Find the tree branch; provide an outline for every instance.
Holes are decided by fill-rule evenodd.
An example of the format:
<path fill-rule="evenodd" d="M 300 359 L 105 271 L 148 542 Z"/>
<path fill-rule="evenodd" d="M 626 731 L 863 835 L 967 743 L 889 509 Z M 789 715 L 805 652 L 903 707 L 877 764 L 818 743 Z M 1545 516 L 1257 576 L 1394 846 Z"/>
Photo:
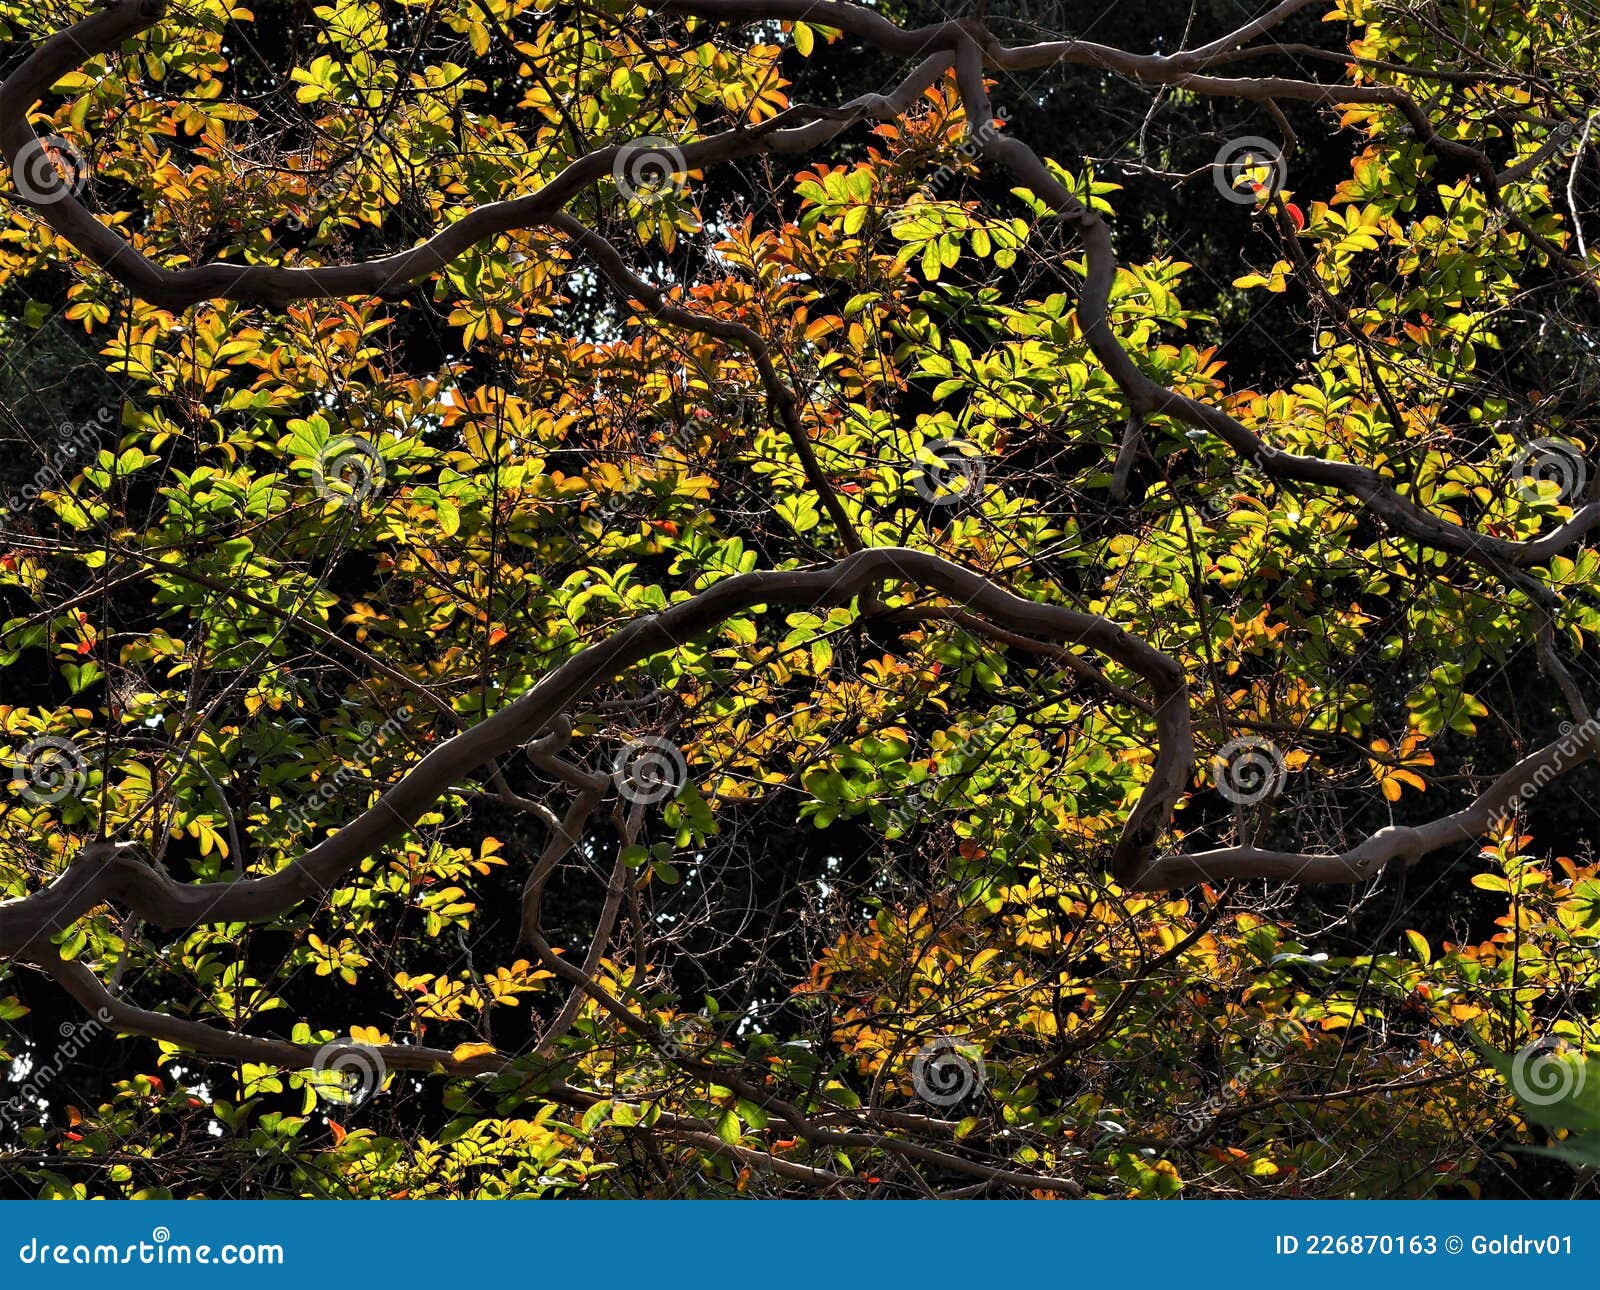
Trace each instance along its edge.
<path fill-rule="evenodd" d="M 439 743 L 368 809 L 284 869 L 270 876 L 196 885 L 183 884 L 134 858 L 125 847 L 93 844 L 50 887 L 0 905 L 0 954 L 16 955 L 109 899 L 125 904 L 157 927 L 188 927 L 204 922 L 260 922 L 333 890 L 360 861 L 401 836 L 461 777 L 527 742 L 597 686 L 654 654 L 680 645 L 737 613 L 771 602 L 805 607 L 846 602 L 887 579 L 907 580 L 943 594 L 1006 629 L 1097 649 L 1143 677 L 1155 692 L 1158 751 L 1151 778 L 1130 815 L 1112 859 L 1119 874 L 1142 868 L 1188 782 L 1192 759 L 1186 680 L 1178 662 L 1099 616 L 1023 599 L 988 581 L 983 575 L 922 551 L 875 547 L 816 570 L 757 571 L 728 578 L 654 615 L 638 618 L 550 671 L 531 690 L 495 714 Z"/>

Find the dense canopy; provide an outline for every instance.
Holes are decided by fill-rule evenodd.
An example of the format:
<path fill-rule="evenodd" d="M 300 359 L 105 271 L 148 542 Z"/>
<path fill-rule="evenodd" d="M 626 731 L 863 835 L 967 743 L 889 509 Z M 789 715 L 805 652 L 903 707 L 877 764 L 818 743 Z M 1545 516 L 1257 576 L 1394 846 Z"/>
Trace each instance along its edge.
<path fill-rule="evenodd" d="M 0 0 L 0 505 L 0 1102 L 0 1175 L 12 1196 L 1524 1196 L 1568 1193 L 1600 1159 L 1600 874 L 1595 855 L 1600 558 L 1600 13 L 1590 0 L 1196 0 L 1190 5 L 927 7 L 919 0 L 352 0 L 233 8 L 226 0 Z"/>

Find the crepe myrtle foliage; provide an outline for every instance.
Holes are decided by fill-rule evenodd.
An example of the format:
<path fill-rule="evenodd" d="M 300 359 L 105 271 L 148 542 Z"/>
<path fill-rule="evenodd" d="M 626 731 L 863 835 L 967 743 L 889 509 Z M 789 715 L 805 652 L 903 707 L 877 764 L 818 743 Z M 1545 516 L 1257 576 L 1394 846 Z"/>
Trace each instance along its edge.
<path fill-rule="evenodd" d="M 1600 21 L 1591 6 L 1512 0 L 1297 0 L 1166 13 L 872 8 L 842 0 L 354 0 L 254 11 L 219 0 L 0 1 L 5 219 L 0 233 L 7 493 L 28 494 L 0 530 L 0 740 L 9 770 L 0 820 L 0 1049 L 26 1093 L 0 1127 L 3 1174 L 24 1195 L 1102 1197 L 1525 1194 L 1576 1186 L 1496 1066 L 1517 1053 L 1588 1069 L 1600 923 L 1586 818 L 1557 810 L 1600 751 L 1593 442 Z M 74 401 L 111 391 L 117 415 L 89 421 Z M 79 1018 L 95 1022 L 69 1060 L 56 1041 Z"/>

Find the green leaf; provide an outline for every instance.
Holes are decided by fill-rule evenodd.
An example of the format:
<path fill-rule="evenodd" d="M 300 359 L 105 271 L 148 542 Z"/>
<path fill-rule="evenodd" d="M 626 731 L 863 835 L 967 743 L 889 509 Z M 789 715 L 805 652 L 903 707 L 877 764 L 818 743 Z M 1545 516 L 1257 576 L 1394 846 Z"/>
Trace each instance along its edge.
<path fill-rule="evenodd" d="M 1600 1134 L 1600 1062 L 1571 1051 L 1559 1051 L 1557 1043 L 1548 1039 L 1536 1040 L 1514 1054 L 1503 1054 L 1474 1038 L 1485 1058 L 1508 1085 L 1524 1116 L 1544 1126 L 1584 1134 Z"/>

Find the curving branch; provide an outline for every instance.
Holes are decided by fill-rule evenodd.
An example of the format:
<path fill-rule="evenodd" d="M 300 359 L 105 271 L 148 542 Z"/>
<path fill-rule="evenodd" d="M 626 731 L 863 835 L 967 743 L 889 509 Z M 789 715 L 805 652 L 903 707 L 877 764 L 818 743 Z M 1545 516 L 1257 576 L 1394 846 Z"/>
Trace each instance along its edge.
<path fill-rule="evenodd" d="M 922 56 L 921 64 L 891 95 L 865 95 L 836 110 L 796 106 L 759 128 L 734 130 L 683 146 L 690 168 L 757 153 L 802 151 L 831 139 L 854 121 L 897 117 L 954 62 L 973 142 L 1077 226 L 1085 242 L 1087 274 L 1076 312 L 1089 346 L 1129 401 L 1129 424 L 1116 474 L 1124 490 L 1144 418 L 1161 413 L 1216 435 L 1271 477 L 1341 489 L 1368 505 L 1375 517 L 1418 540 L 1505 573 L 1546 560 L 1600 524 L 1600 500 L 1541 538 L 1513 543 L 1443 520 L 1401 495 L 1371 468 L 1282 452 L 1221 410 L 1178 393 L 1145 375 L 1112 330 L 1108 306 L 1117 264 L 1106 222 L 1076 200 L 1023 141 L 971 126 L 992 116 L 983 76 L 985 68 L 1023 69 L 1064 63 L 1096 66 L 1155 83 L 1269 103 L 1276 98 L 1395 105 L 1429 145 L 1471 161 L 1494 192 L 1498 175 L 1483 153 L 1439 136 L 1407 93 L 1392 86 L 1354 86 L 1269 77 L 1213 77 L 1203 70 L 1247 50 L 1241 48 L 1309 5 L 1310 0 L 1287 0 L 1221 39 L 1171 55 L 1139 55 L 1080 40 L 1004 48 L 978 20 L 949 21 L 907 30 L 874 12 L 841 0 L 668 0 L 649 6 L 659 13 L 740 22 L 806 19 L 834 26 L 888 52 Z M 214 264 L 174 271 L 156 266 L 69 195 L 40 207 L 40 217 L 125 285 L 152 302 L 175 307 L 214 297 L 279 305 L 304 296 L 383 294 L 437 270 L 484 236 L 544 224 L 576 241 L 627 297 L 660 320 L 737 342 L 749 350 L 811 482 L 849 547 L 860 540 L 810 449 L 792 391 L 783 383 L 763 341 L 748 328 L 684 311 L 630 270 L 613 246 L 561 209 L 566 201 L 610 170 L 626 146 L 586 153 L 534 194 L 480 208 L 408 251 L 369 262 L 302 269 Z M 219 891 L 180 885 L 113 848 L 87 855 L 47 890 L 0 907 L 0 950 L 13 953 L 112 894 L 178 927 L 207 917 L 260 919 L 327 890 L 357 860 L 407 827 L 460 770 L 481 764 L 485 746 L 506 751 L 564 707 L 542 683 L 521 702 L 440 746 L 360 818 L 277 875 L 234 883 Z M 26 113 L 60 76 L 150 27 L 162 16 L 162 0 L 116 0 L 111 6 L 45 41 L 0 88 L 0 149 L 12 162 L 34 138 Z M 1184 783 L 1172 754 L 1189 746 L 1187 716 L 1175 713 L 1181 685 L 1169 675 L 1154 707 L 1163 736 L 1156 777 L 1131 815 L 1115 860 L 1120 880 L 1154 881 L 1181 868 L 1146 869 L 1157 836 Z M 1268 864 L 1253 850 L 1212 854 L 1242 875 Z M 617 658 L 631 647 L 635 623 L 606 644 Z M 1360 871 L 1368 851 L 1335 870 Z"/>
<path fill-rule="evenodd" d="M 842 1132 L 828 1127 L 727 1066 L 711 1064 L 692 1054 L 678 1053 L 669 1058 L 675 1065 L 698 1077 L 723 1086 L 775 1115 L 799 1137 L 815 1145 L 843 1150 L 880 1150 L 907 1160 L 928 1164 L 998 1183 L 1030 1189 L 1048 1189 L 1081 1199 L 1084 1189 L 1074 1180 L 1062 1177 L 1030 1174 L 980 1162 L 916 1141 L 910 1141 L 879 1132 Z M 542 964 L 590 998 L 628 1030 L 660 1050 L 662 1042 L 650 1024 L 584 971 L 554 952 L 537 933 L 532 939 Z M 581 800 L 568 819 L 572 822 L 583 809 Z"/>
<path fill-rule="evenodd" d="M 868 94 L 833 110 L 796 105 L 758 127 L 726 131 L 680 148 L 689 169 L 765 153 L 801 153 L 823 144 L 857 121 L 898 118 L 955 62 L 974 143 L 1077 226 L 1085 242 L 1088 272 L 1077 309 L 1087 343 L 1128 400 L 1131 418 L 1163 414 L 1217 436 L 1271 478 L 1343 490 L 1367 505 L 1378 519 L 1431 547 L 1457 554 L 1480 565 L 1526 567 L 1547 561 L 1600 526 L 1600 500 L 1588 503 L 1546 535 L 1519 542 L 1494 537 L 1438 517 L 1405 497 L 1372 468 L 1274 449 L 1224 411 L 1179 393 L 1147 376 L 1116 338 L 1108 319 L 1117 262 L 1106 223 L 1057 181 L 1035 152 L 1017 138 L 974 129 L 973 122 L 992 120 L 982 70 L 1027 70 L 1068 62 L 1115 71 L 1148 83 L 1266 103 L 1278 97 L 1327 104 L 1374 103 L 1399 109 L 1422 144 L 1462 160 L 1478 171 L 1494 204 L 1502 206 L 1497 169 L 1483 151 L 1441 136 L 1409 93 L 1395 86 L 1207 76 L 1201 69 L 1310 4 L 1289 0 L 1219 41 L 1174 55 L 1136 54 L 1082 40 L 1004 48 L 978 19 L 966 19 L 907 30 L 863 7 L 838 0 L 664 0 L 646 6 L 660 13 L 747 24 L 765 20 L 810 21 L 838 27 L 885 51 L 921 57 L 920 65 L 889 95 Z M 280 307 L 301 298 L 392 294 L 435 272 L 484 238 L 556 222 L 567 203 L 625 159 L 627 145 L 615 145 L 580 156 L 533 194 L 477 208 L 412 249 L 356 264 L 302 268 L 214 263 L 174 271 L 158 267 L 63 188 L 35 210 L 38 217 L 137 296 L 171 310 L 214 298 Z M 10 164 L 37 142 L 26 113 L 54 82 L 90 57 L 110 52 L 159 21 L 164 0 L 115 0 L 111 6 L 46 40 L 0 87 L 0 152 Z M 778 398 L 777 405 L 812 484 L 848 546 L 860 545 L 806 443 L 795 431 Z M 1519 230 L 1557 260 L 1563 257 L 1524 220 L 1507 211 Z M 1575 268 L 1600 289 L 1600 281 L 1579 264 Z"/>
<path fill-rule="evenodd" d="M 351 1055 L 380 1061 L 384 1070 L 477 1077 L 500 1074 L 512 1070 L 511 1060 L 500 1054 L 481 1054 L 461 1061 L 445 1050 L 405 1045 L 338 1044 L 318 1047 L 241 1034 L 139 1008 L 114 996 L 91 970 L 74 960 L 44 959 L 36 964 L 90 1014 L 104 1017 L 120 1032 L 172 1043 L 199 1054 L 290 1069 L 314 1069 L 319 1061 L 328 1069 L 337 1069 L 342 1056 Z M 695 1118 L 656 1111 L 658 1116 L 651 1128 L 685 1144 L 788 1178 L 826 1188 L 862 1188 L 867 1180 L 786 1160 L 765 1151 L 726 1143 L 715 1134 L 713 1126 Z M 542 1096 L 583 1111 L 608 1098 L 557 1080 L 539 1085 Z"/>
<path fill-rule="evenodd" d="M 975 129 L 993 117 L 983 79 L 984 70 L 1036 70 L 1064 62 L 1118 72 L 1143 82 L 1266 104 L 1281 98 L 1328 105 L 1369 103 L 1397 108 L 1421 144 L 1466 163 L 1478 174 L 1492 203 L 1552 261 L 1561 263 L 1600 290 L 1600 281 L 1585 265 L 1570 260 L 1503 202 L 1500 183 L 1516 176 L 1515 168 L 1502 174 L 1482 150 L 1442 136 L 1413 97 L 1398 86 L 1316 82 L 1277 77 L 1214 77 L 1200 70 L 1309 5 L 1310 0 L 1290 0 L 1217 42 L 1175 55 L 1136 54 L 1087 41 L 1066 41 L 1007 48 L 978 21 L 952 22 L 907 32 L 849 2 L 810 4 L 803 0 L 667 0 L 660 10 L 747 23 L 759 18 L 821 21 L 851 33 L 890 53 L 949 42 L 957 58 L 958 82 L 967 113 L 970 142 L 1007 169 L 1078 228 L 1085 241 L 1088 274 L 1078 305 L 1079 323 L 1091 348 L 1128 400 L 1130 419 L 1162 414 L 1214 434 L 1272 478 L 1339 489 L 1366 503 L 1379 519 L 1420 542 L 1492 568 L 1496 563 L 1522 567 L 1544 563 L 1600 526 L 1600 501 L 1590 502 L 1546 535 L 1520 542 L 1501 539 L 1440 518 L 1397 492 L 1377 471 L 1357 464 L 1291 454 L 1270 446 L 1224 411 L 1178 393 L 1147 376 L 1117 339 L 1109 324 L 1109 303 L 1117 262 L 1105 220 L 1080 204 L 1027 145 L 1014 137 Z"/>
<path fill-rule="evenodd" d="M 407 251 L 358 263 L 301 268 L 215 262 L 174 271 L 157 265 L 114 229 L 100 222 L 59 177 L 45 177 L 59 185 L 33 206 L 34 214 L 96 265 L 144 301 L 175 311 L 204 301 L 223 299 L 281 309 L 297 299 L 400 295 L 416 281 L 442 270 L 468 249 L 490 237 L 539 226 L 589 186 L 617 171 L 631 144 L 596 149 L 570 162 L 557 176 L 531 194 L 481 206 Z M 114 0 L 111 6 L 46 39 L 0 86 L 0 153 L 12 168 L 39 142 L 27 119 L 28 111 L 56 81 L 91 58 L 113 52 L 161 20 L 166 0 Z M 761 154 L 803 153 L 826 143 L 856 121 L 898 118 L 948 68 L 948 53 L 928 57 L 891 94 L 866 94 L 838 108 L 792 107 L 756 127 L 733 129 L 679 147 L 687 170 Z"/>
<path fill-rule="evenodd" d="M 1269 477 L 1339 489 L 1366 504 L 1377 519 L 1429 546 L 1454 553 L 1494 571 L 1500 565 L 1524 567 L 1544 562 L 1600 525 L 1600 501 L 1587 504 L 1556 529 L 1540 538 L 1516 542 L 1477 532 L 1437 516 L 1400 494 L 1374 469 L 1356 464 L 1288 453 L 1264 443 L 1253 431 L 1219 408 L 1184 395 L 1147 376 L 1117 338 L 1110 322 L 1109 302 L 1118 266 L 1108 227 L 1099 214 L 1085 207 L 1049 170 L 1037 153 L 1017 138 L 975 129 L 972 123 L 993 118 L 984 79 L 981 52 L 970 40 L 956 54 L 957 82 L 967 111 L 969 139 L 1076 227 L 1084 242 L 1087 270 L 1076 313 L 1086 341 L 1129 404 L 1131 418 L 1165 414 L 1189 426 L 1212 433 Z"/>
<path fill-rule="evenodd" d="M 242 1034 L 139 1007 L 114 996 L 88 967 L 77 961 L 62 959 L 52 954 L 28 960 L 56 982 L 90 1014 L 107 1013 L 112 1024 L 124 1032 L 168 1042 L 199 1053 L 244 1062 L 258 1062 L 293 1069 L 310 1069 L 319 1056 L 330 1065 L 347 1053 L 376 1055 L 387 1069 L 471 1076 L 496 1073 L 510 1066 L 509 1058 L 499 1054 L 482 1054 L 459 1061 L 449 1051 L 409 1045 L 334 1044 L 329 1050 L 291 1042 Z"/>
<path fill-rule="evenodd" d="M 1431 853 L 1472 843 L 1550 783 L 1600 756 L 1600 718 L 1591 717 L 1550 743 L 1529 754 L 1504 773 L 1470 804 L 1451 814 L 1420 825 L 1386 827 L 1345 852 L 1337 854 L 1292 853 L 1245 846 L 1159 857 L 1133 879 L 1132 886 L 1145 890 L 1162 890 L 1227 879 L 1260 878 L 1305 884 L 1348 885 L 1374 878 L 1392 864 L 1409 868 Z"/>
<path fill-rule="evenodd" d="M 1600 757 L 1600 727 L 1554 650 L 1554 593 L 1526 572 L 1600 528 L 1600 501 L 1590 502 L 1548 533 L 1514 543 L 1435 516 L 1366 466 L 1281 452 L 1226 412 L 1155 381 L 1116 336 L 1109 305 L 1118 265 L 1110 231 L 1021 139 L 983 128 L 993 117 L 984 73 L 1075 64 L 1202 94 L 1261 104 L 1287 130 L 1278 101 L 1392 107 L 1423 146 L 1467 164 L 1496 208 L 1551 262 L 1593 281 L 1586 263 L 1571 260 L 1506 203 L 1502 188 L 1524 178 L 1560 147 L 1554 139 L 1534 158 L 1500 170 L 1483 150 L 1443 135 L 1411 94 L 1398 86 L 1217 74 L 1216 68 L 1274 50 L 1251 44 L 1317 0 L 1285 0 L 1221 38 L 1170 55 L 1138 54 L 1079 39 L 1007 47 L 977 18 L 907 28 L 847 0 L 644 0 L 659 15 L 738 23 L 802 21 L 834 27 L 886 52 L 919 60 L 891 93 L 863 95 L 835 108 L 796 104 L 765 123 L 716 133 L 678 148 L 689 171 L 744 158 L 812 152 L 858 122 L 901 118 L 928 88 L 953 70 L 974 148 L 1050 205 L 1084 239 L 1086 274 L 1075 312 L 1085 340 L 1128 404 L 1111 493 L 1125 499 L 1150 417 L 1166 416 L 1215 436 L 1270 478 L 1339 490 L 1365 505 L 1375 519 L 1429 547 L 1469 559 L 1527 595 L 1542 613 L 1535 646 L 1579 723 L 1571 732 L 1522 758 L 1464 808 L 1419 826 L 1389 826 L 1340 854 L 1295 853 L 1242 846 L 1158 855 L 1157 846 L 1188 783 L 1194 757 L 1186 677 L 1180 663 L 1102 616 L 1018 597 L 980 573 L 923 551 L 867 547 L 813 451 L 796 392 L 782 377 L 772 347 L 749 326 L 696 313 L 634 272 L 616 247 L 565 209 L 625 163 L 630 143 L 587 151 L 530 194 L 477 208 L 405 251 L 362 262 L 300 268 L 215 262 L 169 270 L 96 216 L 63 186 L 34 208 L 35 216 L 136 297 L 173 311 L 218 298 L 277 309 L 307 298 L 398 295 L 490 237 L 545 227 L 574 244 L 627 303 L 661 323 L 732 343 L 749 353 L 777 422 L 849 555 L 816 569 L 763 571 L 729 578 L 626 625 L 554 666 L 521 698 L 469 728 L 434 691 L 318 624 L 292 614 L 297 624 L 421 696 L 459 727 L 338 831 L 274 874 L 198 884 L 180 882 L 122 845 L 92 844 L 47 888 L 0 904 L 0 955 L 39 967 L 86 1009 L 105 1012 L 119 1029 L 218 1057 L 304 1069 L 329 1052 L 140 1008 L 115 996 L 88 966 L 58 958 L 47 939 L 105 903 L 165 928 L 261 922 L 328 895 L 471 774 L 491 773 L 508 801 L 537 811 L 555 827 L 523 890 L 521 931 L 543 962 L 574 989 L 531 1056 L 544 1059 L 591 999 L 627 1029 L 660 1048 L 651 1024 L 596 982 L 628 888 L 620 848 L 583 965 L 556 954 L 539 925 L 544 889 L 604 798 L 610 783 L 559 758 L 572 730 L 566 714 L 597 687 L 751 609 L 856 602 L 860 614 L 893 623 L 952 622 L 997 644 L 1055 661 L 1154 721 L 1157 756 L 1110 859 L 1122 888 L 1147 891 L 1254 878 L 1321 885 L 1358 883 L 1477 838 L 1551 781 Z M 688 1055 L 671 1058 L 683 1070 L 765 1107 L 814 1148 L 870 1151 L 1004 1185 L 1083 1195 L 1079 1182 L 986 1164 L 899 1134 L 954 1126 L 872 1109 L 840 1120 L 809 1115 L 738 1071 Z M 45 40 L 0 87 L 0 154 L 13 166 L 38 144 L 28 114 L 62 76 L 135 38 L 161 20 L 164 0 L 114 0 L 104 9 Z M 827 1191 L 859 1189 L 871 1182 L 721 1139 L 706 1121 L 660 1113 L 650 1130 L 706 1153 Z M 512 1058 L 495 1052 L 457 1060 L 451 1052 L 412 1045 L 347 1045 L 377 1055 L 387 1069 L 471 1077 L 511 1072 Z M 495 760 L 525 746 L 535 767 L 576 791 L 564 819 L 509 792 Z M 1201 937 L 1223 908 L 1220 900 L 1189 936 L 1146 967 L 1093 1028 L 1040 1069 L 1048 1069 L 1107 1035 L 1144 980 Z M 883 584 L 909 584 L 940 599 L 889 611 L 877 597 Z M 610 1099 L 555 1081 L 538 1092 L 578 1108 Z M 1144 682 L 1148 698 L 1112 678 L 1079 651 L 1097 652 Z M 278 614 L 282 610 L 177 567 L 156 566 Z M 615 815 L 623 847 L 637 835 L 643 811 Z M 1349 57 L 1348 65 L 1426 75 Z"/>
<path fill-rule="evenodd" d="M 91 845 L 46 889 L 0 904 L 0 954 L 39 965 L 87 1009 L 106 1009 L 121 1029 L 218 1056 L 304 1068 L 316 1056 L 307 1046 L 245 1035 L 136 1007 L 114 997 L 87 966 L 58 959 L 44 942 L 101 904 L 114 903 L 161 927 L 260 922 L 330 893 L 364 860 L 399 838 L 464 777 L 564 724 L 564 715 L 596 687 L 746 611 L 772 603 L 806 607 L 857 600 L 862 612 L 901 621 L 947 620 L 1003 645 L 1054 659 L 1154 718 L 1158 756 L 1112 854 L 1112 872 L 1125 889 L 1154 890 L 1243 878 L 1322 884 L 1356 883 L 1474 838 L 1552 780 L 1600 756 L 1600 724 L 1593 720 L 1522 759 L 1465 808 L 1423 825 L 1388 827 L 1337 856 L 1241 847 L 1158 856 L 1157 845 L 1187 784 L 1194 757 L 1185 673 L 1176 661 L 1103 617 L 1015 596 L 980 573 L 920 551 L 864 547 L 850 516 L 814 455 L 794 391 L 782 378 L 769 345 L 750 327 L 693 313 L 633 272 L 617 249 L 565 209 L 627 159 L 627 144 L 588 151 L 531 194 L 479 207 L 406 251 L 358 263 L 298 268 L 216 262 L 173 270 L 157 264 L 64 189 L 35 208 L 35 216 L 137 297 L 172 311 L 217 298 L 280 309 L 300 298 L 397 295 L 487 238 L 545 226 L 574 243 L 629 302 L 660 322 L 737 344 L 751 355 L 771 407 L 849 555 L 819 569 L 757 572 L 733 577 L 625 626 L 554 667 L 520 700 L 440 743 L 347 825 L 273 875 L 184 884 L 120 846 Z M 1127 401 L 1127 422 L 1113 475 L 1113 494 L 1125 496 L 1150 416 L 1164 415 L 1217 437 L 1270 478 L 1340 490 L 1365 505 L 1376 519 L 1432 548 L 1457 554 L 1505 578 L 1545 610 L 1537 648 L 1577 714 L 1583 703 L 1552 647 L 1551 593 L 1519 570 L 1547 561 L 1600 526 L 1600 500 L 1587 504 L 1547 534 L 1517 543 L 1470 530 L 1419 507 L 1369 467 L 1279 451 L 1223 410 L 1179 393 L 1147 375 L 1116 335 L 1109 309 L 1118 264 L 1107 222 L 1076 199 L 1023 140 L 979 127 L 993 118 L 984 72 L 1077 64 L 1203 94 L 1262 104 L 1282 122 L 1277 100 L 1393 107 L 1423 146 L 1467 164 L 1511 223 L 1552 262 L 1590 277 L 1506 205 L 1502 192 L 1540 159 L 1499 171 L 1483 150 L 1442 135 L 1412 96 L 1398 86 L 1214 74 L 1214 68 L 1270 49 L 1249 45 L 1315 1 L 1287 0 L 1220 39 L 1170 55 L 1139 54 L 1078 40 L 1006 47 L 976 18 L 909 29 L 845 0 L 664 0 L 644 6 L 660 14 L 727 22 L 804 21 L 835 27 L 887 52 L 920 60 L 891 93 L 863 95 L 835 108 L 795 105 L 762 125 L 729 130 L 680 146 L 687 170 L 755 156 L 808 153 L 860 121 L 897 119 L 953 67 L 973 146 L 1054 208 L 1083 238 L 1087 269 L 1076 312 L 1086 342 Z M 533 763 L 579 790 L 527 881 L 522 928 L 544 962 L 575 988 L 538 1051 L 544 1055 L 590 997 L 648 1039 L 648 1026 L 593 981 L 625 896 L 626 875 L 619 856 L 586 962 L 580 967 L 554 954 L 538 925 L 544 886 L 604 796 L 604 781 L 576 779 L 555 754 L 559 740 L 541 743 Z M 12 166 L 38 143 L 27 116 L 55 82 L 90 58 L 111 53 L 161 20 L 163 0 L 119 0 L 43 42 L 0 87 L 0 152 Z M 836 1132 L 731 1072 L 690 1060 L 679 1064 L 765 1105 L 817 1147 L 876 1150 L 995 1182 L 1082 1194 L 1077 1182 L 1011 1171 L 880 1133 Z M 699 1149 L 828 1189 L 862 1182 L 719 1140 L 709 1125 L 683 1117 L 661 1117 L 659 1130 Z M 479 1076 L 507 1070 L 510 1059 L 494 1053 L 459 1061 L 442 1050 L 391 1044 L 376 1049 L 389 1069 Z M 885 612 L 875 592 L 894 580 L 934 592 L 947 603 Z M 1143 680 L 1151 697 L 1136 696 L 1077 652 L 1095 650 Z M 301 623 L 448 710 L 436 694 L 314 624 Z M 571 1105 L 591 1105 L 596 1095 L 559 1085 L 550 1095 Z"/>
<path fill-rule="evenodd" d="M 848 602 L 891 580 L 908 581 L 960 603 L 978 622 L 1099 651 L 1144 678 L 1154 694 L 1158 752 L 1150 779 L 1124 827 L 1112 859 L 1117 873 L 1138 871 L 1149 857 L 1188 779 L 1193 756 L 1184 671 L 1176 661 L 1103 617 L 1018 597 L 971 570 L 923 551 L 873 547 L 821 568 L 801 571 L 757 571 L 728 578 L 654 615 L 636 619 L 552 669 L 523 696 L 486 719 L 444 740 L 349 824 L 272 876 L 185 885 L 134 857 L 126 847 L 100 844 L 86 848 L 56 881 L 38 892 L 0 904 L 0 955 L 19 955 L 100 904 L 115 900 L 157 926 L 179 928 L 206 922 L 260 922 L 331 891 L 364 859 L 401 836 L 461 777 L 526 744 L 595 688 L 656 653 L 677 647 L 736 614 L 770 602 L 805 607 Z"/>

